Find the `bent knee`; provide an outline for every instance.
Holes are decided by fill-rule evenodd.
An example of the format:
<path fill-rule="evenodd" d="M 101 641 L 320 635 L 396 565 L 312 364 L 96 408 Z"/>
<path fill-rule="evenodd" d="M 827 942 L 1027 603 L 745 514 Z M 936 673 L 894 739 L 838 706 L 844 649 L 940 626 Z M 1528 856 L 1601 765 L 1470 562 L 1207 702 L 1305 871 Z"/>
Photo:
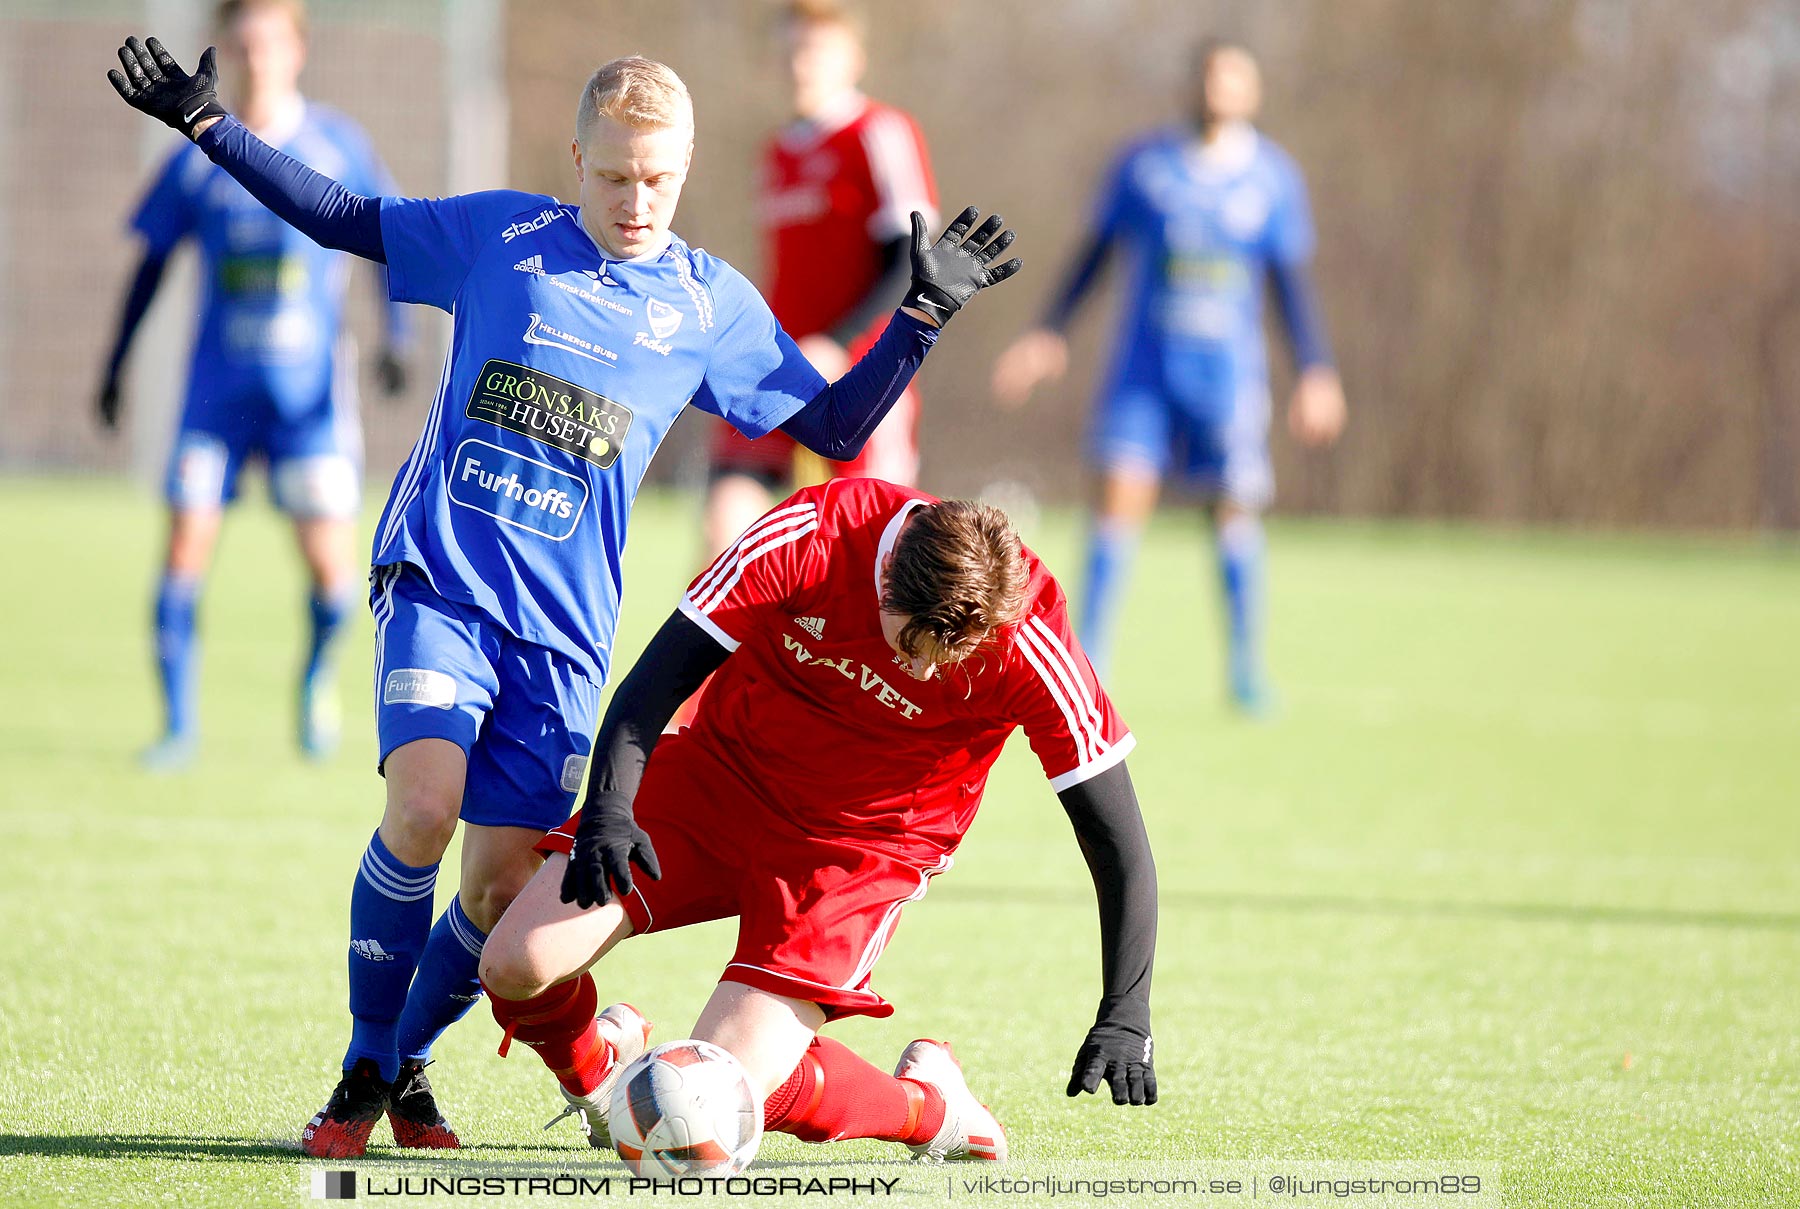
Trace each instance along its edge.
<path fill-rule="evenodd" d="M 484 947 L 479 968 L 480 979 L 491 995 L 508 1000 L 530 999 L 549 989 L 566 971 L 552 972 L 546 963 L 535 959 L 528 943 L 522 940 L 518 943 L 489 944 Z"/>
<path fill-rule="evenodd" d="M 398 791 L 391 787 L 382 825 L 383 838 L 395 855 L 409 864 L 421 865 L 434 863 L 441 859 L 455 832 L 461 802 L 423 790 Z"/>
<path fill-rule="evenodd" d="M 519 869 L 500 872 L 477 881 L 465 877 L 459 891 L 459 898 L 464 912 L 472 923 L 484 933 L 491 933 L 504 915 L 506 910 L 530 881 L 535 870 L 530 869 Z"/>

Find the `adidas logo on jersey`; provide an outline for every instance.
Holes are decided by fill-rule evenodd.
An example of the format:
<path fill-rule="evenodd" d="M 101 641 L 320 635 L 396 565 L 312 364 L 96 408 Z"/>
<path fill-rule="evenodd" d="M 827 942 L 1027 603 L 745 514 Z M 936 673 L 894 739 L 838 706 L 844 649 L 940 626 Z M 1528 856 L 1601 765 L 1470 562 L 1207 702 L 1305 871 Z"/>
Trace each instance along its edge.
<path fill-rule="evenodd" d="M 806 617 L 794 617 L 794 622 L 816 639 L 822 639 L 825 622 L 824 617 L 808 616 Z"/>
<path fill-rule="evenodd" d="M 516 271 L 530 273 L 536 275 L 543 275 L 545 271 L 543 265 L 541 255 L 535 254 L 516 263 L 513 267 Z"/>
<path fill-rule="evenodd" d="M 394 955 L 387 953 L 383 948 L 378 940 L 372 939 L 352 940 L 350 947 L 353 954 L 375 962 L 391 962 L 395 960 Z"/>

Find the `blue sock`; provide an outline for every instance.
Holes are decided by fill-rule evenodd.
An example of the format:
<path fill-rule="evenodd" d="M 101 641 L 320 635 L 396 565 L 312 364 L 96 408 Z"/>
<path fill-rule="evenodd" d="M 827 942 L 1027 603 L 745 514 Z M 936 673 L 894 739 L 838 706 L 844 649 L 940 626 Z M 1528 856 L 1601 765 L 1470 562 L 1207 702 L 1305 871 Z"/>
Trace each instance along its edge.
<path fill-rule="evenodd" d="M 159 583 L 154 612 L 155 649 L 163 697 L 167 735 L 180 739 L 194 734 L 197 722 L 196 703 L 198 652 L 195 640 L 197 604 L 200 588 L 199 577 L 166 571 Z"/>
<path fill-rule="evenodd" d="M 1080 614 L 1080 641 L 1096 671 L 1103 679 L 1109 664 L 1118 609 L 1138 544 L 1138 526 L 1098 519 L 1091 530 Z"/>
<path fill-rule="evenodd" d="M 1253 708 L 1267 704 L 1262 644 L 1265 578 L 1265 540 L 1260 516 L 1241 512 L 1220 525 L 1217 534 L 1217 553 L 1226 607 L 1228 651 L 1232 693 L 1240 704 Z"/>
<path fill-rule="evenodd" d="M 327 669 L 331 646 L 349 614 L 355 599 L 354 591 L 342 591 L 334 595 L 327 595 L 315 590 L 309 600 L 309 607 L 311 627 L 309 649 L 305 676 L 309 681 L 320 672 Z"/>
<path fill-rule="evenodd" d="M 444 1031 L 469 1011 L 482 995 L 478 974 L 480 954 L 486 937 L 468 918 L 457 897 L 434 925 L 421 957 L 398 1024 L 397 1043 L 400 1059 L 421 1062 L 428 1060 L 431 1048 Z"/>
<path fill-rule="evenodd" d="M 353 1020 L 352 1039 L 343 1064 L 346 1071 L 363 1057 L 377 1061 L 382 1078 L 391 1081 L 398 1075 L 397 1026 L 419 958 L 430 932 L 437 864 L 414 868 L 400 862 L 387 849 L 377 831 L 362 858 L 353 888 L 350 911 L 349 1004 Z"/>

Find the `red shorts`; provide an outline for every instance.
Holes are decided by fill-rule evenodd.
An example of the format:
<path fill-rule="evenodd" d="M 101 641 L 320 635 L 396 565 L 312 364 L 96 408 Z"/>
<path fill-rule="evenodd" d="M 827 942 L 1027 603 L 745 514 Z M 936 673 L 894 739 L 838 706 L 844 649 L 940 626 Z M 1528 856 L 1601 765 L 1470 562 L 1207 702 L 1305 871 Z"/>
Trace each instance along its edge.
<path fill-rule="evenodd" d="M 653 842 L 663 876 L 658 882 L 638 874 L 624 904 L 638 935 L 734 916 L 739 919 L 737 947 L 721 978 L 821 1005 L 828 1017 L 892 1015 L 893 1006 L 869 988 L 874 966 L 896 930 L 904 904 L 922 898 L 931 877 L 950 868 L 951 856 L 913 860 L 840 838 L 815 837 L 773 813 L 734 772 L 684 732 L 661 738 L 635 800 L 636 820 Z M 542 853 L 569 853 L 577 819 L 573 817 L 537 845 Z"/>
<path fill-rule="evenodd" d="M 785 433 L 776 430 L 754 441 L 723 420 L 715 420 L 709 452 L 709 471 L 713 478 L 729 474 L 740 474 L 761 480 L 773 490 L 786 486 L 792 474 L 792 465 L 797 444 Z"/>
<path fill-rule="evenodd" d="M 918 400 L 909 387 L 869 438 L 857 458 L 849 462 L 823 461 L 824 472 L 831 478 L 879 478 L 905 486 L 917 485 L 919 465 L 917 440 Z M 795 472 L 795 458 L 801 451 L 792 438 L 779 431 L 753 441 L 728 424 L 719 421 L 710 453 L 710 474 L 715 478 L 729 474 L 742 474 L 762 481 L 772 490 L 786 490 Z M 817 478 L 809 472 L 805 477 Z"/>

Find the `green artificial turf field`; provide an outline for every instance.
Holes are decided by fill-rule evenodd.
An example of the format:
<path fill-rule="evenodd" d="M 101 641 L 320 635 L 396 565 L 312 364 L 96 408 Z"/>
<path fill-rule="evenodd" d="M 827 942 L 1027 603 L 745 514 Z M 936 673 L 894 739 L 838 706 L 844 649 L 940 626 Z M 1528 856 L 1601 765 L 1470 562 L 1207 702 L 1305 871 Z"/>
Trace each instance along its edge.
<path fill-rule="evenodd" d="M 1288 522 L 1273 526 L 1272 658 L 1283 708 L 1270 725 L 1238 722 L 1222 706 L 1213 596 L 1192 517 L 1170 515 L 1147 538 L 1111 687 L 1140 744 L 1130 762 L 1160 861 L 1163 914 L 1155 999 L 1161 1104 L 1131 1111 L 1061 1093 L 1097 993 L 1093 895 L 1067 826 L 1021 740 L 1006 754 L 959 862 L 908 915 L 875 980 L 899 1014 L 837 1026 L 836 1034 L 881 1063 L 915 1035 L 948 1037 L 1024 1158 L 1115 1161 L 1440 1160 L 1485 1164 L 1506 1205 L 1791 1204 L 1800 1202 L 1800 565 L 1794 550 L 1727 542 Z M 344 954 L 349 877 L 380 811 L 367 683 L 371 628 L 363 615 L 344 650 L 345 751 L 325 768 L 302 763 L 289 737 L 304 601 L 288 534 L 259 502 L 233 515 L 205 605 L 204 751 L 192 773 L 153 779 L 132 765 L 155 722 L 146 625 L 160 509 L 124 485 L 75 479 L 0 481 L 6 563 L 0 667 L 0 919 L 0 1202 L 34 1204 L 299 1204 L 320 1165 L 296 1152 L 297 1131 L 328 1094 L 345 1037 Z M 387 1145 L 370 1150 L 376 1172 L 600 1171 L 569 1124 L 539 1132 L 561 1102 L 534 1055 L 494 1056 L 498 1030 L 481 1007 L 441 1044 L 433 1082 L 469 1148 L 397 1167 Z M 630 998 L 674 1038 L 692 1021 L 731 946 L 719 925 L 629 945 L 600 972 L 602 997 Z M 620 664 L 665 615 L 697 552 L 689 502 L 650 495 L 634 520 Z M 763 1160 L 880 1159 L 898 1176 L 897 1148 L 854 1142 L 824 1151 L 773 1137 Z M 1078 567 L 1075 518 L 1053 512 L 1028 537 L 1071 581 Z M 940 1172 L 903 1199 L 920 1205 L 951 1191 Z"/>

